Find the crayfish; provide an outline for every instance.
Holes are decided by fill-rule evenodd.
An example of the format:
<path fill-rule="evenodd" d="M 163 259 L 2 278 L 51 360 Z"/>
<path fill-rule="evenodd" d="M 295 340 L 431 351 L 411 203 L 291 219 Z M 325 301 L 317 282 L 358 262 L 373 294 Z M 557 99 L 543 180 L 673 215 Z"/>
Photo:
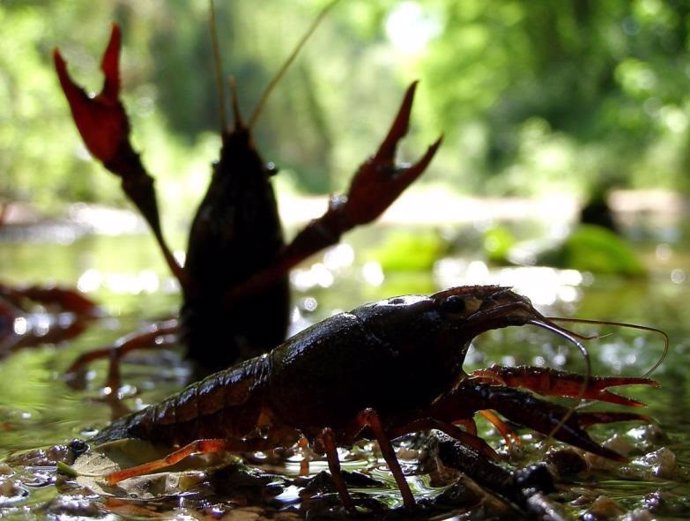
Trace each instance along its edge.
<path fill-rule="evenodd" d="M 181 333 L 189 357 L 208 369 L 224 368 L 162 402 L 116 420 L 90 440 L 96 444 L 123 438 L 137 438 L 178 449 L 167 457 L 105 476 L 109 484 L 164 468 L 194 453 L 267 451 L 306 440 L 317 453 L 325 454 L 338 495 L 349 512 L 357 510 L 341 471 L 337 448 L 365 439 L 375 439 L 399 489 L 406 508 L 416 503 L 391 442 L 406 434 L 436 429 L 492 460 L 498 456 L 477 434 L 473 416 L 481 412 L 508 438 L 511 428 L 498 416 L 611 460 L 623 461 L 623 456 L 595 442 L 585 431 L 591 424 L 647 419 L 633 412 L 581 412 L 537 398 L 533 393 L 603 401 L 628 407 L 642 404 L 610 392 L 609 387 L 633 384 L 656 385 L 650 378 L 591 377 L 539 368 L 491 368 L 466 374 L 463 367 L 471 340 L 488 330 L 532 324 L 558 334 L 585 351 L 577 336 L 538 312 L 527 299 L 506 288 L 491 286 L 456 287 L 428 296 L 398 296 L 328 318 L 283 342 L 288 322 L 288 273 L 298 262 L 336 242 L 348 229 L 374 221 L 428 166 L 440 145 L 440 138 L 411 166 L 397 166 L 394 161 L 397 144 L 407 132 L 416 83 L 409 87 L 389 131 L 377 151 L 354 175 L 347 195 L 332 198 L 324 215 L 308 224 L 289 244 L 285 244 L 270 178 L 276 172 L 258 154 L 250 134 L 263 105 L 245 122 L 239 111 L 235 89 L 231 94 L 234 126 L 222 129 L 222 149 L 207 192 L 193 220 L 184 266 L 179 263 L 165 241 L 159 219 L 154 183 L 129 140 L 130 124 L 120 97 L 119 59 L 121 30 L 115 25 L 101 65 L 106 79 L 102 91 L 92 99 L 69 77 L 65 61 L 56 49 L 53 61 L 79 131 L 89 151 L 122 181 L 122 189 L 146 220 L 182 292 L 181 323 L 157 326 L 142 336 L 123 339 L 114 361 L 133 348 Z M 83 357 L 74 368 L 101 354 L 111 354 L 110 349 Z"/>
<path fill-rule="evenodd" d="M 170 269 L 179 282 L 183 298 L 181 309 L 181 339 L 186 346 L 188 357 L 207 370 L 225 368 L 238 361 L 267 351 L 285 338 L 289 315 L 288 276 L 290 269 L 309 256 L 338 242 L 342 234 L 356 226 L 372 222 L 392 204 L 400 194 L 424 172 L 440 146 L 440 137 L 414 165 L 397 166 L 394 161 L 397 143 L 407 133 L 416 83 L 409 87 L 388 133 L 375 154 L 363 163 L 354 176 L 347 194 L 333 197 L 323 216 L 310 222 L 289 244 L 285 244 L 270 177 L 275 173 L 275 166 L 264 162 L 254 146 L 251 131 L 261 105 L 246 124 L 238 109 L 236 90 L 232 90 L 233 128 L 222 128 L 222 149 L 206 194 L 193 220 L 184 266 L 178 262 L 165 241 L 160 223 L 153 178 L 147 172 L 129 140 L 130 124 L 120 97 L 119 55 L 120 51 L 120 28 L 115 24 L 101 64 L 106 79 L 102 90 L 96 97 L 90 97 L 68 76 L 66 64 L 58 50 L 54 52 L 55 67 L 78 129 L 88 150 L 110 171 L 121 178 L 123 190 L 148 223 Z M 73 365 L 71 372 L 97 356 L 110 356 L 114 361 L 131 349 L 167 338 L 178 328 L 174 325 L 167 325 L 136 338 L 128 338 L 120 343 L 118 354 L 113 355 L 109 349 L 88 354 Z M 115 383 L 117 367 L 113 364 L 109 380 Z"/>
<path fill-rule="evenodd" d="M 88 326 L 90 321 L 102 315 L 102 310 L 89 298 L 77 289 L 53 284 L 47 285 L 29 285 L 21 286 L 0 282 L 0 358 L 3 358 L 15 350 L 44 343 L 57 343 L 71 339 L 82 333 Z M 0 204 L 0 228 L 5 226 L 10 204 Z"/>
<path fill-rule="evenodd" d="M 90 321 L 100 316 L 102 312 L 98 306 L 85 295 L 75 289 L 53 285 L 43 286 L 39 285 L 17 286 L 0 283 L 0 359 L 17 349 L 42 343 L 57 343 L 76 337 L 86 329 Z"/>
<path fill-rule="evenodd" d="M 167 467 L 192 454 L 222 451 L 251 452 L 290 446 L 304 437 L 317 452 L 325 453 L 331 475 L 344 506 L 353 513 L 356 508 L 341 472 L 337 448 L 364 438 L 376 440 L 408 508 L 416 503 L 390 441 L 413 432 L 437 429 L 482 453 L 487 459 L 496 458 L 493 449 L 477 436 L 473 418 L 476 412 L 495 411 L 509 420 L 600 456 L 622 462 L 626 458 L 594 441 L 584 429 L 592 424 L 647 419 L 644 415 L 628 412 L 579 412 L 541 399 L 517 386 L 545 395 L 571 396 L 636 407 L 642 403 L 607 391 L 608 387 L 633 384 L 656 385 L 650 378 L 612 377 L 585 377 L 543 368 L 510 368 L 494 367 L 467 374 L 462 369 L 471 340 L 487 330 L 530 324 L 547 329 L 584 348 L 572 334 L 535 310 L 529 300 L 501 286 L 469 286 L 453 288 L 428 296 L 401 296 L 373 303 L 331 317 L 295 335 L 268 353 L 207 377 L 162 402 L 115 421 L 93 438 L 94 444 L 129 437 L 180 448 L 167 457 L 106 475 L 109 484 Z M 488 417 L 501 429 L 508 429 L 493 412 Z"/>

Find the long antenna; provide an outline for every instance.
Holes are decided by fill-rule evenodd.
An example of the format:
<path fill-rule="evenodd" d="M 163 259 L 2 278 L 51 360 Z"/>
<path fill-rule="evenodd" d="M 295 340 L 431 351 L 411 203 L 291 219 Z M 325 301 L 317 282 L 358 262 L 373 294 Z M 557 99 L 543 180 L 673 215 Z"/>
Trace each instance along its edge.
<path fill-rule="evenodd" d="M 220 116 L 220 121 L 221 131 L 225 130 L 227 123 L 227 116 L 225 100 L 225 95 L 223 87 L 223 80 L 224 76 L 217 34 L 217 19 L 213 0 L 209 0 L 210 14 L 210 18 L 209 22 L 214 60 L 214 66 L 216 85 L 218 93 Z"/>
<path fill-rule="evenodd" d="M 577 338 L 582 336 L 573 333 L 550 322 L 550 318 L 545 317 L 545 320 L 532 319 L 527 322 L 550 331 L 558 335 L 572 343 L 579 349 L 583 356 L 586 366 L 586 370 L 580 390 L 579 396 L 577 398 L 581 403 L 590 381 L 592 373 L 591 360 L 588 352 L 586 348 Z M 547 436 L 552 439 L 556 432 L 562 427 L 575 412 L 575 405 L 573 405 L 560 420 Z"/>
<path fill-rule="evenodd" d="M 305 44 L 314 32 L 322 20 L 328 13 L 340 0 L 333 0 L 323 8 L 302 37 L 296 46 L 267 86 L 262 94 L 257 106 L 250 119 L 248 125 L 249 129 L 253 128 L 268 98 L 275 87 L 282 78 Z"/>
<path fill-rule="evenodd" d="M 662 353 L 659 358 L 652 367 L 643 374 L 643 377 L 649 377 L 661 364 L 665 359 L 669 350 L 669 337 L 664 331 L 651 326 L 615 321 L 600 320 L 564 317 L 545 317 L 549 320 L 559 322 L 581 323 L 585 324 L 606 325 L 621 327 L 651 332 L 660 335 L 663 339 L 664 345 Z M 600 335 L 594 335 L 585 338 L 591 339 L 598 338 Z"/>

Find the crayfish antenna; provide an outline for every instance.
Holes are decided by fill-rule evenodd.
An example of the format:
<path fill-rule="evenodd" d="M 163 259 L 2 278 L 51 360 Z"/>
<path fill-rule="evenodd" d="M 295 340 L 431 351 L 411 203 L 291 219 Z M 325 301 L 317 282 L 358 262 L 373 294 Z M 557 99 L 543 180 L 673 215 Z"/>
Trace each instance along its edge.
<path fill-rule="evenodd" d="M 603 321 L 591 319 L 556 317 L 545 317 L 529 320 L 529 323 L 550 331 L 562 337 L 577 346 L 583 355 L 586 366 L 586 371 L 578 398 L 582 402 L 590 381 L 592 373 L 591 368 L 591 361 L 588 350 L 578 339 L 584 340 L 600 338 L 600 335 L 582 335 L 568 330 L 554 323 L 555 322 L 565 322 L 617 326 L 652 332 L 661 335 L 664 340 L 664 346 L 662 354 L 655 364 L 642 376 L 647 377 L 653 373 L 660 365 L 667 355 L 669 348 L 669 339 L 667 334 L 663 331 L 654 327 L 635 324 L 613 321 Z M 548 436 L 551 437 L 559 430 L 572 415 L 575 411 L 576 406 L 572 406 Z"/>
<path fill-rule="evenodd" d="M 583 403 L 585 394 L 589 385 L 592 374 L 591 361 L 588 350 L 577 338 L 587 338 L 559 326 L 551 322 L 552 319 L 544 317 L 543 319 L 532 319 L 527 322 L 547 330 L 554 333 L 575 345 L 582 353 L 586 368 L 579 395 L 577 399 Z M 553 438 L 556 432 L 563 427 L 570 417 L 574 414 L 576 406 L 574 404 L 561 419 L 548 435 L 549 438 Z"/>
<path fill-rule="evenodd" d="M 578 323 L 600 325 L 608 325 L 633 329 L 650 332 L 660 335 L 663 339 L 664 345 L 660 358 L 653 364 L 654 365 L 641 376 L 648 377 L 664 362 L 669 350 L 669 338 L 667 333 L 660 329 L 650 326 L 623 322 L 602 320 L 562 317 L 546 317 L 549 321 Z M 573 333 L 571 333 L 579 338 L 590 339 L 601 338 L 601 335 L 584 336 Z"/>
<path fill-rule="evenodd" d="M 221 132 L 225 130 L 227 125 L 227 114 L 225 100 L 225 93 L 223 87 L 223 81 L 224 75 L 217 33 L 217 20 L 214 1 L 209 0 L 209 11 L 210 15 L 209 22 L 209 26 L 211 37 L 211 41 L 214 59 L 214 66 L 216 85 L 218 93 Z"/>
<path fill-rule="evenodd" d="M 224 75 L 217 32 L 217 20 L 214 1 L 209 0 L 210 14 L 210 18 L 209 22 L 214 60 L 214 67 L 219 103 L 221 132 L 225 132 L 228 127 L 228 118 L 226 106 L 226 95 L 223 86 Z M 234 77 L 229 77 L 228 82 L 235 129 L 246 128 L 239 109 L 238 95 L 236 84 Z"/>
<path fill-rule="evenodd" d="M 256 122 L 271 93 L 285 74 L 290 66 L 294 61 L 303 47 L 318 27 L 321 22 L 332 8 L 340 1 L 338 0 L 331 0 L 319 13 L 275 75 L 264 90 L 262 94 L 255 110 L 249 119 L 248 128 L 252 129 Z"/>

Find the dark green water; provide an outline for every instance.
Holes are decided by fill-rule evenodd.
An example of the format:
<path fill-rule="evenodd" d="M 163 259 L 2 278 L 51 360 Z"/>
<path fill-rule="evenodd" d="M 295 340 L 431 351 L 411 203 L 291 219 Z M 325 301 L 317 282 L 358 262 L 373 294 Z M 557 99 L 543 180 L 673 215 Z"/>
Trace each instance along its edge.
<path fill-rule="evenodd" d="M 353 241 L 307 263 L 292 276 L 295 289 L 295 322 L 299 326 L 376 299 L 407 293 L 430 292 L 450 285 L 491 283 L 508 285 L 531 298 L 544 313 L 647 324 L 667 331 L 670 337 L 670 351 L 653 376 L 662 384 L 660 389 L 637 387 L 624 392 L 649 404 L 645 412 L 655 419 L 663 435 L 650 450 L 667 449 L 675 456 L 676 465 L 662 476 L 655 475 L 653 462 L 628 480 L 613 472 L 588 489 L 616 500 L 627 511 L 645 508 L 656 495 L 664 500 L 654 513 L 657 518 L 689 518 L 687 471 L 690 466 L 690 390 L 688 386 L 688 357 L 690 353 L 690 248 L 683 246 L 681 230 L 669 235 L 668 228 L 631 228 L 631 234 L 651 271 L 648 279 L 629 280 L 612 277 L 594 277 L 573 271 L 544 268 L 487 268 L 468 241 L 429 271 L 386 273 L 369 260 L 367 244 L 379 244 L 382 229 L 356 234 Z M 179 297 L 149 236 L 85 237 L 69 245 L 39 242 L 0 242 L 0 271 L 3 281 L 29 283 L 53 281 L 80 286 L 103 305 L 108 314 L 77 339 L 58 346 L 41 346 L 16 352 L 0 362 L 0 459 L 22 451 L 63 443 L 109 422 L 111 409 L 101 401 L 105 364 L 94 364 L 86 390 L 73 390 L 64 383 L 63 372 L 78 354 L 109 343 L 122 334 L 175 312 Z M 580 353 L 535 328 L 511 328 L 480 337 L 468 358 L 468 368 L 486 366 L 493 362 L 508 364 L 553 365 L 579 371 L 584 367 Z M 659 359 L 662 344 L 658 336 L 609 326 L 599 331 L 588 326 L 577 330 L 602 332 L 604 337 L 587 342 L 595 374 L 641 375 Z M 123 365 L 124 380 L 133 396 L 125 401 L 132 409 L 156 401 L 180 388 L 186 372 L 174 354 L 134 354 L 133 362 Z M 109 510 L 97 496 L 84 499 L 87 505 L 98 505 L 97 510 L 60 508 L 65 500 L 50 483 L 52 473 L 47 469 L 44 481 L 25 485 L 26 497 L 5 502 L 0 492 L 0 518 L 73 519 L 104 518 Z M 635 436 L 633 423 L 595 431 L 601 440 L 616 434 Z M 0 472 L 10 479 L 22 476 L 22 469 L 11 468 Z M 644 462 L 635 460 L 635 466 L 645 467 Z"/>

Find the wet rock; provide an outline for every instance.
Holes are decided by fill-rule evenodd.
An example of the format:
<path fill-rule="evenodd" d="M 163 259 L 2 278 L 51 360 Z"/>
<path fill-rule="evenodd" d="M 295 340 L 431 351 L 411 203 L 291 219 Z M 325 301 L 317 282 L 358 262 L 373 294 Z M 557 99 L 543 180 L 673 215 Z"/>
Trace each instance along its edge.
<path fill-rule="evenodd" d="M 645 495 L 642 503 L 647 510 L 654 514 L 659 516 L 676 517 L 684 517 L 688 511 L 690 506 L 690 499 L 680 491 L 680 495 L 670 491 L 662 490 L 657 490 Z"/>
<path fill-rule="evenodd" d="M 651 475 L 658 478 L 671 479 L 677 476 L 678 469 L 676 456 L 674 452 L 667 448 L 663 447 L 635 460 L 635 464 L 647 468 Z"/>
<path fill-rule="evenodd" d="M 20 480 L 6 476 L 2 476 L 0 479 L 0 506 L 4 506 L 21 501 L 30 495 L 27 488 L 24 487 Z"/>
<path fill-rule="evenodd" d="M 56 516 L 56 519 L 96 519 L 103 518 L 105 514 L 102 508 L 98 503 L 94 503 L 90 498 L 79 496 L 63 495 L 48 504 L 46 509 L 48 513 Z"/>
<path fill-rule="evenodd" d="M 587 511 L 581 518 L 585 521 L 595 521 L 612 519 L 616 518 L 625 513 L 625 510 L 615 501 L 607 496 L 602 495 L 596 498 Z"/>
<path fill-rule="evenodd" d="M 628 456 L 636 449 L 635 444 L 626 436 L 615 434 L 602 444 L 602 445 L 607 448 L 624 456 Z"/>
<path fill-rule="evenodd" d="M 575 449 L 569 448 L 558 448 L 549 450 L 545 456 L 545 462 L 551 467 L 553 472 L 560 478 L 577 475 L 588 471 L 589 467 L 588 463 L 581 453 Z"/>
<path fill-rule="evenodd" d="M 622 517 L 622 521 L 651 521 L 655 519 L 655 518 L 648 510 L 644 509 L 636 509 Z"/>

